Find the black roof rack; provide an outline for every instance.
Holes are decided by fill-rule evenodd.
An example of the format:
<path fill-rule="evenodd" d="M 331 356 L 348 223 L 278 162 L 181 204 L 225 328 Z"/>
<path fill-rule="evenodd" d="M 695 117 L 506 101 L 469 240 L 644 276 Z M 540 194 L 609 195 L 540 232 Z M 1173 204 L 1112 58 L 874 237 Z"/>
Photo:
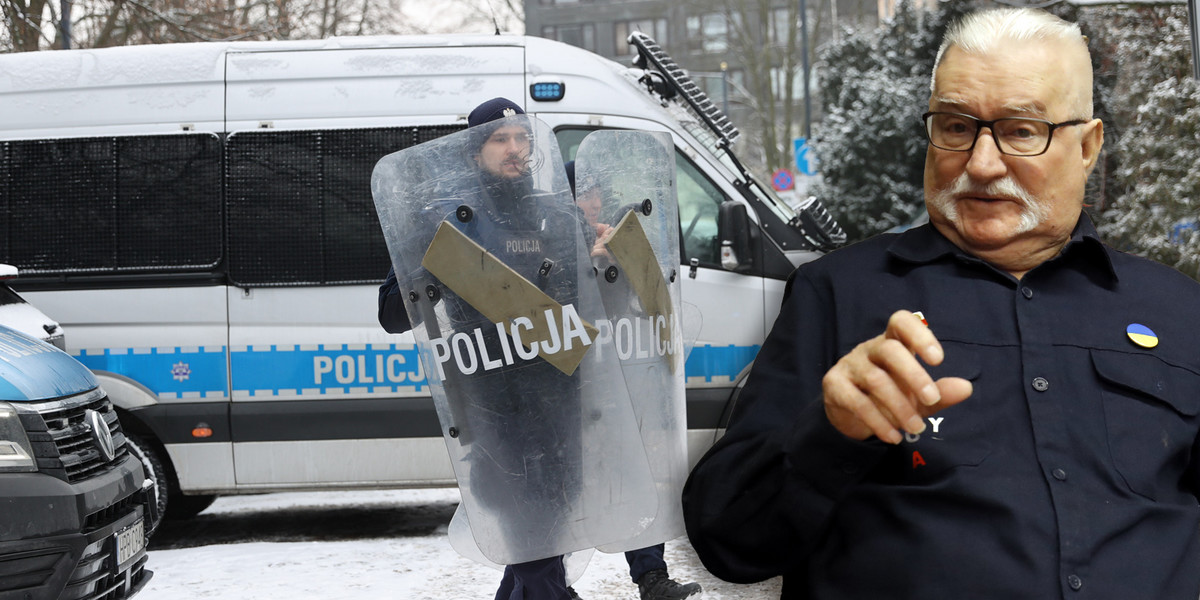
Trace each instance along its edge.
<path fill-rule="evenodd" d="M 660 72 L 674 89 L 681 95 L 696 118 L 707 125 L 727 148 L 741 134 L 718 107 L 672 58 L 651 38 L 643 32 L 632 32 L 628 38 L 628 43 L 636 47 L 639 55 L 634 59 L 634 65 L 639 68 L 648 69 L 652 66 Z"/>

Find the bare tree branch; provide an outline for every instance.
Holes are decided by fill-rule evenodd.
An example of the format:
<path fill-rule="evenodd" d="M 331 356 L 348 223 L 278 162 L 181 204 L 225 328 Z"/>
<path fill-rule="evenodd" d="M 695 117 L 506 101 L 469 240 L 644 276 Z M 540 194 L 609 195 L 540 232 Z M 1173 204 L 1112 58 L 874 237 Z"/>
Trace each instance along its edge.
<path fill-rule="evenodd" d="M 309 39 L 348 34 L 363 35 L 457 31 L 491 31 L 494 11 L 477 0 L 441 0 L 437 10 L 431 13 L 427 0 L 73 0 L 72 46 L 81 48 L 137 44 L 252 39 Z M 5 25 L 0 32 L 0 51 L 48 49 L 57 45 L 57 16 L 47 20 L 53 13 L 52 0 L 0 0 Z M 504 31 L 523 31 L 521 0 L 493 0 L 495 7 L 495 20 Z"/>
<path fill-rule="evenodd" d="M 47 36 L 42 32 L 43 26 L 42 16 L 46 7 L 46 0 L 0 0 L 3 2 L 6 28 L 12 40 L 14 51 L 29 51 L 38 50 L 40 41 L 46 41 L 48 46 L 53 45 L 53 38 Z"/>

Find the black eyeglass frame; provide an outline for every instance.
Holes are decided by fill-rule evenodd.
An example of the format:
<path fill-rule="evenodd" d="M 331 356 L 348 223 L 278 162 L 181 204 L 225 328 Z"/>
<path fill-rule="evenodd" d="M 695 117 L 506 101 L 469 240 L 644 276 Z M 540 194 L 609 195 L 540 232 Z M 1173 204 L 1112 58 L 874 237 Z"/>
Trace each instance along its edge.
<path fill-rule="evenodd" d="M 1052 141 L 1054 131 L 1061 127 L 1081 125 L 1091 121 L 1087 119 L 1078 119 L 1056 123 L 1043 119 L 1024 117 L 1005 117 L 993 120 L 984 120 L 967 114 L 944 111 L 929 111 L 922 115 L 926 137 L 930 144 L 939 149 L 954 152 L 969 152 L 973 150 L 984 127 L 991 129 L 993 133 L 992 137 L 998 151 L 1003 155 L 1019 157 L 1030 157 L 1039 156 L 1047 152 Z M 994 123 L 1008 120 L 1016 120 L 1040 122 L 1048 125 L 1046 144 L 1042 151 L 1032 154 L 1014 154 L 1004 151 L 1000 144 L 999 137 L 995 135 Z M 930 128 L 930 118 L 939 114 L 962 117 L 975 122 L 976 130 L 971 145 L 963 149 L 953 149 L 940 146 L 935 143 Z"/>

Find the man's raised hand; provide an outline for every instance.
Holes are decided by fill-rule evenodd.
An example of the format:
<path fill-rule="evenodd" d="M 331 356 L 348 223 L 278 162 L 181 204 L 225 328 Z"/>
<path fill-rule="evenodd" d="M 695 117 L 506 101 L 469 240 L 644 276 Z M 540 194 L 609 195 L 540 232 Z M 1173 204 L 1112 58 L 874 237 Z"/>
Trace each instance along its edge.
<path fill-rule="evenodd" d="M 963 401 L 972 394 L 972 384 L 967 379 L 948 377 L 934 381 L 917 358 L 932 366 L 940 364 L 944 358 L 942 347 L 934 334 L 919 318 L 909 311 L 899 311 L 891 315 L 884 333 L 860 344 L 842 358 L 827 372 L 822 381 L 826 414 L 833 426 L 846 436 L 862 441 L 873 435 L 885 442 L 897 444 L 903 439 L 903 432 L 918 434 L 925 430 L 924 418 Z"/>

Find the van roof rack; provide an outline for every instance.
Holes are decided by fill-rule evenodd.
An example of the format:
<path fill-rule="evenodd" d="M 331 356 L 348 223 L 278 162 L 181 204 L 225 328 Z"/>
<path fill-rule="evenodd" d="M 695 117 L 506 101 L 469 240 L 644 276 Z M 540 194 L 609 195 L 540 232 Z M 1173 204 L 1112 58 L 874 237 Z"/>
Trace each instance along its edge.
<path fill-rule="evenodd" d="M 692 79 L 652 38 L 642 32 L 632 32 L 628 38 L 627 42 L 637 48 L 638 54 L 633 63 L 636 67 L 647 70 L 652 66 L 663 75 L 669 85 L 683 97 L 691 113 L 708 127 L 721 141 L 726 148 L 741 134 L 718 107 Z"/>

